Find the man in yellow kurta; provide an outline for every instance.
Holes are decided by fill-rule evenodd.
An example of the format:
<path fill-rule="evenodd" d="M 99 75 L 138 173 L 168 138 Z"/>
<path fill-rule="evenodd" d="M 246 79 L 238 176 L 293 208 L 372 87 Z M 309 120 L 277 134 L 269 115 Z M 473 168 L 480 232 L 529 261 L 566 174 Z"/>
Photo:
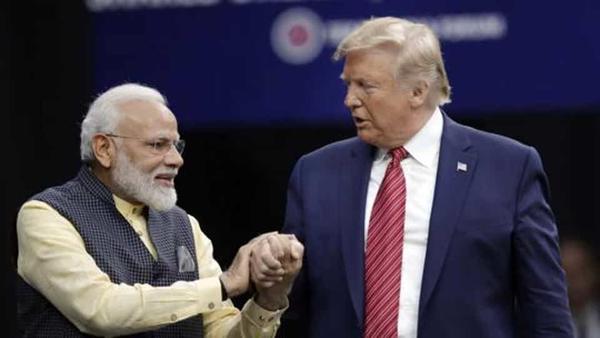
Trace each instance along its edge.
<path fill-rule="evenodd" d="M 134 84 L 125 84 L 111 89 L 99 96 L 91 106 L 82 124 L 81 137 L 81 157 L 84 164 L 76 178 L 63 185 L 45 190 L 24 204 L 19 213 L 17 224 L 19 254 L 18 259 L 18 316 L 21 333 L 27 337 L 116 336 L 128 335 L 162 337 L 273 337 L 279 325 L 279 318 L 287 306 L 287 293 L 302 263 L 303 246 L 293 237 L 271 233 L 259 236 L 240 249 L 229 269 L 223 272 L 213 257 L 212 243 L 201 230 L 195 218 L 176 206 L 175 176 L 183 163 L 182 153 L 185 144 L 180 138 L 175 117 L 169 109 L 163 96 L 154 89 Z M 228 298 L 247 292 L 251 278 L 255 282 L 257 292 L 239 312 Z"/>

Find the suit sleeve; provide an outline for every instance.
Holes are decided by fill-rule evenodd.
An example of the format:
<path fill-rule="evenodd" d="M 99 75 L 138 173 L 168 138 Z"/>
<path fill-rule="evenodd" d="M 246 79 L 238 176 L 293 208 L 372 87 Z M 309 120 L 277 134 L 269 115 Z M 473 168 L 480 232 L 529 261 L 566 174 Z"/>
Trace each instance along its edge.
<path fill-rule="evenodd" d="M 284 337 L 288 338 L 297 337 L 308 337 L 308 302 L 307 295 L 308 281 L 307 274 L 308 262 L 306 253 L 304 258 L 303 267 L 295 281 L 290 297 L 290 309 L 282 316 L 282 324 L 279 330 L 278 337 Z M 303 159 L 301 158 L 296 164 L 289 181 L 287 195 L 287 202 L 284 226 L 281 232 L 293 234 L 306 246 L 305 240 L 303 212 L 302 175 Z"/>
<path fill-rule="evenodd" d="M 573 337 L 572 322 L 568 302 L 564 272 L 561 266 L 560 259 L 557 230 L 553 215 L 548 202 L 548 185 L 539 155 L 534 149 L 530 147 L 528 156 L 524 166 L 520 183 L 517 203 L 516 228 L 514 233 L 513 248 L 516 269 L 515 282 L 517 297 L 516 303 L 519 322 L 520 337 L 534 338 Z"/>

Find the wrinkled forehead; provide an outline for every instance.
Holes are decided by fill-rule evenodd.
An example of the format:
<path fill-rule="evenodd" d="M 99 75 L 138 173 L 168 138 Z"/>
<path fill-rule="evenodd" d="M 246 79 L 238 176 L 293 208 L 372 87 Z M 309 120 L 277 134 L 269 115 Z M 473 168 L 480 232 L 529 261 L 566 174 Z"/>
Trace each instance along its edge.
<path fill-rule="evenodd" d="M 161 136 L 170 137 L 175 137 L 177 133 L 177 121 L 170 109 L 163 104 L 155 101 L 141 100 L 130 100 L 121 102 L 116 106 L 121 113 L 121 117 L 117 126 L 117 130 L 121 133 L 125 133 L 139 137 L 157 137 Z"/>

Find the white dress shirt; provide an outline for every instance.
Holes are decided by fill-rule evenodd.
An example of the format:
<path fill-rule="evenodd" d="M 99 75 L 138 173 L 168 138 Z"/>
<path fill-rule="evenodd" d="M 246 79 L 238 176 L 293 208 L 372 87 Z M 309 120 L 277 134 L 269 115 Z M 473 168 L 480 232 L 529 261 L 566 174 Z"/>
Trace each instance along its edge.
<path fill-rule="evenodd" d="M 404 231 L 404 241 L 401 276 L 400 301 L 398 321 L 398 338 L 417 338 L 419 302 L 428 236 L 429 225 L 437 173 L 441 138 L 443 126 L 443 117 L 438 107 L 434 113 L 420 131 L 409 140 L 404 146 L 409 155 L 401 163 L 405 178 L 407 195 Z M 391 157 L 388 153 L 388 149 L 379 149 L 372 166 L 367 195 L 364 226 L 365 230 L 365 250 L 371 212 L 379 188 Z"/>

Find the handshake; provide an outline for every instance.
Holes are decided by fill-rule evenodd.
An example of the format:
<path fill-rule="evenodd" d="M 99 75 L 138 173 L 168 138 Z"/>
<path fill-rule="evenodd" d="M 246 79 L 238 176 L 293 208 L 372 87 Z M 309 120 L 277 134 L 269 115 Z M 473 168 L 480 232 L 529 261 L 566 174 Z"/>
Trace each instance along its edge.
<path fill-rule="evenodd" d="M 258 236 L 239 249 L 230 267 L 221 275 L 220 279 L 228 297 L 233 297 L 245 293 L 254 284 L 256 293 L 254 299 L 257 304 L 266 309 L 273 311 L 284 308 L 288 305 L 287 296 L 291 290 L 294 280 L 301 268 L 304 248 L 294 235 L 282 234 L 272 232 Z"/>

